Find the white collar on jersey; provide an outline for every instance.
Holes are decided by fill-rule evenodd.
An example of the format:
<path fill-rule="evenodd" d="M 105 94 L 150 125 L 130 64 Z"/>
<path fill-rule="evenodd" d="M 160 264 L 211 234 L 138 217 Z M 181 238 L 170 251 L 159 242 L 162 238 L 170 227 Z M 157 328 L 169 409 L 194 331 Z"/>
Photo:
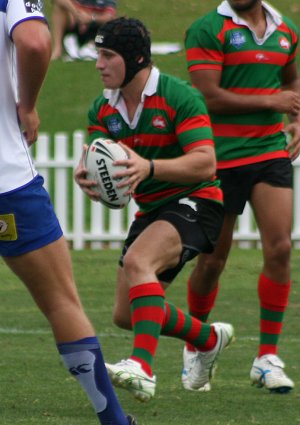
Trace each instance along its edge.
<path fill-rule="evenodd" d="M 149 77 L 143 91 L 141 95 L 141 102 L 144 102 L 145 96 L 150 96 L 154 94 L 156 92 L 160 73 L 157 67 L 153 66 L 150 73 Z M 109 104 L 113 107 L 115 107 L 118 102 L 120 98 L 121 90 L 119 89 L 111 90 L 113 89 L 104 89 L 103 92 L 103 96 L 107 99 L 109 100 Z"/>
<path fill-rule="evenodd" d="M 282 22 L 282 16 L 277 10 L 267 3 L 263 1 L 262 4 L 266 12 L 267 25 L 267 29 L 263 38 L 258 38 L 254 31 L 251 28 L 248 23 L 237 15 L 237 14 L 231 7 L 227 0 L 225 0 L 218 6 L 217 11 L 220 15 L 227 16 L 231 17 L 234 23 L 238 25 L 243 25 L 248 27 L 252 33 L 256 43 L 260 45 L 264 43 L 267 38 L 271 35 Z"/>
<path fill-rule="evenodd" d="M 234 22 L 238 24 L 242 22 L 244 22 L 236 13 L 231 7 L 227 0 L 225 0 L 218 6 L 217 10 L 219 14 L 226 16 L 232 17 Z M 276 25 L 280 25 L 282 22 L 282 16 L 279 11 L 278 11 L 266 2 L 263 1 L 262 4 L 265 9 L 276 24 Z"/>
<path fill-rule="evenodd" d="M 133 118 L 131 122 L 129 119 L 127 109 L 123 98 L 120 89 L 113 90 L 109 89 L 104 89 L 103 94 L 104 97 L 109 100 L 109 105 L 116 108 L 119 112 L 124 120 L 131 129 L 137 128 L 136 127 L 143 109 L 145 97 L 148 96 L 152 96 L 157 90 L 158 82 L 160 73 L 158 69 L 153 66 L 151 70 L 150 74 L 143 91 L 141 95 L 141 99 Z"/>

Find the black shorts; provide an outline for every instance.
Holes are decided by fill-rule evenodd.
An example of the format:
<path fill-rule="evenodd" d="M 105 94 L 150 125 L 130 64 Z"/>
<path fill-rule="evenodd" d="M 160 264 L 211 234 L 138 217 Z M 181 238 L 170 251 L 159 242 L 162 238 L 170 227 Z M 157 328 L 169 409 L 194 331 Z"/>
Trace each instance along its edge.
<path fill-rule="evenodd" d="M 218 177 L 221 181 L 221 185 L 224 196 L 224 209 L 226 213 L 242 214 L 245 206 L 246 202 L 250 200 L 252 190 L 255 184 L 263 182 L 275 187 L 292 188 L 293 186 L 293 168 L 290 159 L 286 158 L 270 160 L 258 163 L 232 168 L 217 170 Z"/>
<path fill-rule="evenodd" d="M 173 201 L 145 215 L 136 218 L 130 227 L 128 235 L 125 241 L 121 257 L 119 263 L 121 267 L 123 264 L 123 259 L 129 247 L 140 234 L 152 223 L 159 220 L 164 220 L 172 224 L 177 230 L 181 238 L 182 244 L 182 251 L 180 261 L 176 267 L 164 271 L 157 277 L 162 281 L 167 282 L 171 282 L 181 270 L 186 262 L 190 260 L 202 252 L 209 253 L 213 251 L 221 230 L 224 214 L 224 210 L 222 205 L 216 202 L 200 198 L 190 197 Z"/>
<path fill-rule="evenodd" d="M 88 24 L 87 25 L 85 30 L 83 33 L 80 29 L 80 27 L 77 23 L 72 29 L 66 30 L 66 31 L 64 35 L 71 34 L 75 34 L 77 37 L 78 42 L 80 46 L 81 46 L 91 41 L 94 41 L 98 31 L 99 27 L 98 23 L 92 22 Z"/>

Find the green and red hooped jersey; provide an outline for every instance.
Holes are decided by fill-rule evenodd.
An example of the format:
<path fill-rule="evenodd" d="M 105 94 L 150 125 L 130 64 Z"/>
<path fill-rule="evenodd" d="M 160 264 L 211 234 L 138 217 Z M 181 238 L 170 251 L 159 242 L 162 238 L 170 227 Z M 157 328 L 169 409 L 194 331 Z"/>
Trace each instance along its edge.
<path fill-rule="evenodd" d="M 260 95 L 279 93 L 282 83 L 281 79 L 283 67 L 295 61 L 298 41 L 298 28 L 287 18 L 282 16 L 282 22 L 272 34 L 261 46 L 256 43 L 250 30 L 247 26 L 235 24 L 231 17 L 221 15 L 215 10 L 195 21 L 187 31 L 185 41 L 186 55 L 189 72 L 208 69 L 222 71 L 221 87 L 239 94 Z M 228 168 L 262 161 L 275 158 L 287 157 L 286 144 L 286 137 L 282 130 L 284 126 L 283 114 L 268 110 L 252 113 L 236 115 L 226 114 L 210 114 L 211 118 L 218 162 L 218 168 Z"/>
<path fill-rule="evenodd" d="M 155 95 L 145 97 L 143 110 L 139 118 L 136 128 L 131 129 L 122 117 L 118 110 L 110 105 L 108 100 L 103 96 L 96 98 L 89 111 L 89 137 L 91 141 L 99 137 L 106 137 L 123 143 L 135 151 L 141 156 L 147 159 L 169 159 L 179 157 L 195 147 L 206 145 L 214 146 L 211 124 L 203 97 L 188 83 L 166 74 L 160 74 Z M 141 213 L 147 213 L 174 199 L 182 198 L 189 195 L 213 200 L 217 202 L 224 202 L 219 180 L 215 179 L 211 181 L 194 184 L 178 184 L 149 178 L 140 183 L 135 192 L 135 200 Z"/>

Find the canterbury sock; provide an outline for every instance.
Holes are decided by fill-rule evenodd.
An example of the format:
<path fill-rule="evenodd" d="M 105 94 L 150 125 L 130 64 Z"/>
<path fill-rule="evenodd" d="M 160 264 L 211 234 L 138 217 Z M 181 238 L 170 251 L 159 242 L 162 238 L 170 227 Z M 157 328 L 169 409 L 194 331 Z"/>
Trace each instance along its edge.
<path fill-rule="evenodd" d="M 86 392 L 93 405 L 101 424 L 106 425 L 128 425 L 128 421 L 117 399 L 108 376 L 97 337 L 94 336 L 69 343 L 63 343 L 57 344 L 58 350 L 68 370 L 80 383 Z"/>
<path fill-rule="evenodd" d="M 132 327 L 134 334 L 134 346 L 132 354 L 130 358 L 139 362 L 144 370 L 148 375 L 152 376 L 152 365 L 154 356 L 156 351 L 161 330 L 161 326 L 164 318 L 164 292 L 159 282 L 151 282 L 149 283 L 141 284 L 129 289 L 129 297 L 131 305 L 131 313 Z"/>
<path fill-rule="evenodd" d="M 187 299 L 189 311 L 190 315 L 202 321 L 202 322 L 206 322 L 209 315 L 215 304 L 215 302 L 219 289 L 218 285 L 213 291 L 206 295 L 201 295 L 192 290 L 190 280 L 188 280 L 187 289 Z M 195 351 L 195 347 L 187 342 L 186 346 L 189 351 Z"/>
<path fill-rule="evenodd" d="M 168 336 L 172 336 L 183 340 L 187 342 L 197 349 L 203 351 L 210 351 L 216 344 L 217 340 L 217 336 L 213 326 L 203 322 L 185 313 L 171 303 L 165 302 L 165 318 L 162 329 L 162 334 Z"/>
<path fill-rule="evenodd" d="M 267 278 L 264 274 L 261 274 L 259 278 L 258 287 L 258 291 L 260 302 L 260 341 L 258 357 L 267 354 L 277 354 L 277 346 L 283 323 L 284 313 L 288 304 L 288 300 L 291 284 L 290 280 L 287 284 L 280 284 Z"/>

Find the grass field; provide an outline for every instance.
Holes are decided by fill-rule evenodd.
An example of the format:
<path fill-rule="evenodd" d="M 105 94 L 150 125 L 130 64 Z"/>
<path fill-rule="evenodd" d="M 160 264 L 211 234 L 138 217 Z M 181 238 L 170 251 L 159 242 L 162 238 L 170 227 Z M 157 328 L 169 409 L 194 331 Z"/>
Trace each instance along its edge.
<path fill-rule="evenodd" d="M 265 391 L 249 386 L 249 372 L 253 359 L 256 355 L 258 342 L 258 307 L 256 283 L 262 260 L 260 250 L 239 250 L 234 248 L 222 279 L 222 286 L 216 307 L 210 319 L 214 321 L 230 321 L 235 325 L 237 340 L 220 358 L 218 371 L 211 392 L 204 394 L 184 391 L 181 386 L 180 375 L 182 364 L 182 341 L 161 337 L 154 368 L 158 379 L 157 393 L 154 400 L 147 404 L 139 404 L 126 392 L 117 389 L 118 396 L 125 409 L 138 417 L 140 425 L 300 425 L 300 389 L 299 336 L 300 300 L 299 296 L 300 270 L 300 251 L 294 251 L 292 259 L 293 286 L 283 334 L 280 343 L 280 354 L 287 364 L 287 372 L 297 385 L 290 395 L 272 395 Z M 92 425 L 97 423 L 94 413 L 81 388 L 66 371 L 57 353 L 47 322 L 34 305 L 29 295 L 18 281 L 0 261 L 0 342 L 0 425 Z M 59 61 L 51 63 L 39 102 L 39 109 L 42 122 L 41 130 L 53 134 L 60 131 L 71 133 L 86 126 L 86 115 L 89 104 L 102 90 L 101 83 L 93 62 L 79 62 L 67 63 Z M 111 312 L 113 303 L 115 280 L 115 268 L 119 252 L 106 250 L 98 252 L 92 251 L 72 252 L 75 274 L 86 311 L 95 325 L 106 360 L 114 362 L 129 355 L 132 341 L 131 333 L 119 330 L 111 323 Z M 156 2 L 149 0 L 120 0 L 119 14 L 142 18 L 151 31 L 153 41 L 182 41 L 185 30 L 194 19 L 218 4 L 217 0 L 196 1 L 172 0 Z M 188 79 L 183 51 L 176 54 L 154 57 L 154 62 L 163 71 Z M 193 264 L 189 263 L 166 294 L 169 300 L 186 309 L 186 281 Z M 275 0 L 271 2 L 300 25 L 300 8 L 298 0 Z M 47 16 L 51 17 L 51 2 L 47 2 Z"/>
<path fill-rule="evenodd" d="M 188 392 L 182 389 L 180 379 L 182 348 L 182 341 L 161 337 L 154 367 L 158 382 L 156 397 L 147 404 L 138 403 L 125 391 L 117 389 L 118 396 L 126 411 L 134 413 L 139 418 L 139 425 L 292 425 L 300 424 L 300 411 L 299 316 L 300 251 L 294 251 L 292 260 L 293 276 L 293 287 L 280 344 L 280 354 L 287 364 L 286 369 L 297 385 L 290 395 L 273 395 L 264 390 L 251 387 L 249 383 L 249 371 L 258 346 L 258 309 L 256 282 L 262 261 L 260 250 L 240 250 L 234 247 L 222 280 L 222 286 L 215 309 L 211 317 L 212 321 L 228 321 L 234 324 L 236 332 L 236 340 L 220 358 L 218 371 L 213 384 L 213 390 L 209 393 Z M 1 400 L 0 425 L 90 425 L 98 423 L 82 389 L 65 370 L 58 355 L 48 326 L 44 318 L 38 311 L 24 288 L 0 261 L 1 284 L 0 289 L 1 344 L 0 349 L 0 394 Z M 86 311 L 95 325 L 106 360 L 113 362 L 129 356 L 132 340 L 132 333 L 117 329 L 110 320 L 114 294 L 115 268 L 119 252 L 106 250 L 98 252 L 92 251 L 73 252 L 75 274 Z M 167 299 L 186 309 L 185 296 L 185 282 L 193 264 L 189 263 L 167 292 Z"/>

